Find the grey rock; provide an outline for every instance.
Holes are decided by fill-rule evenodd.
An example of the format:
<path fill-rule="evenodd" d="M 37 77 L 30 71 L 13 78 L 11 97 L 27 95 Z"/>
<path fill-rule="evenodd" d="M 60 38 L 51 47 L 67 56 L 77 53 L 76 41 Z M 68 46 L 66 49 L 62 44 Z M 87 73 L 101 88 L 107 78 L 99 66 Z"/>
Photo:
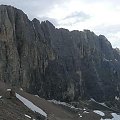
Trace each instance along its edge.
<path fill-rule="evenodd" d="M 13 85 L 14 86 L 19 86 L 31 93 L 36 94 L 42 97 L 49 99 L 56 99 L 64 101 L 77 101 L 80 99 L 87 99 L 94 98 L 95 100 L 102 101 L 113 100 L 116 96 L 120 97 L 120 55 L 118 50 L 112 48 L 110 43 L 105 36 L 101 35 L 98 36 L 89 30 L 79 31 L 70 31 L 62 28 L 58 29 L 51 23 L 49 21 L 45 21 L 40 23 L 36 18 L 31 21 L 28 19 L 27 15 L 20 10 L 10 6 L 1 5 L 0 8 L 0 80 Z"/>

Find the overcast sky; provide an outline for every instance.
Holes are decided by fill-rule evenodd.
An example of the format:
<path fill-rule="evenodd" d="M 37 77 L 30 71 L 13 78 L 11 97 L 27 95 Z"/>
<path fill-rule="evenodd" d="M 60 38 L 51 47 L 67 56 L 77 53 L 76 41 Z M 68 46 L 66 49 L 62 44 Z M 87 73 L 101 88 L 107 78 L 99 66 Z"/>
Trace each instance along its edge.
<path fill-rule="evenodd" d="M 0 4 L 4 4 L 11 5 L 23 10 L 28 16 L 31 20 L 35 17 L 41 21 L 41 20 L 45 20 L 47 19 L 51 22 L 57 27 L 62 27 L 66 28 L 70 30 L 78 30 L 89 29 L 94 32 L 98 35 L 101 34 L 105 35 L 112 44 L 113 47 L 119 47 L 120 49 L 120 0 L 0 0 Z"/>

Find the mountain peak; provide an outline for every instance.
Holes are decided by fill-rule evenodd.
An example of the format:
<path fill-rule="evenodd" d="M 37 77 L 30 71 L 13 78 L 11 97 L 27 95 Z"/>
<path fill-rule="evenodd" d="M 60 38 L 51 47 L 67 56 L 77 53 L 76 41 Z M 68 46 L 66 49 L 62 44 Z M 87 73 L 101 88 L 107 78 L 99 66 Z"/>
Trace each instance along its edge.
<path fill-rule="evenodd" d="M 95 100 L 102 101 L 114 100 L 115 96 L 119 97 L 120 89 L 120 81 L 119 83 L 120 75 L 120 56 L 117 52 L 116 54 L 109 41 L 102 35 L 98 36 L 94 33 L 89 30 L 80 31 L 74 32 L 76 31 L 71 32 L 68 30 L 62 28 L 56 29 L 54 25 L 47 20 L 40 23 L 35 17 L 31 22 L 26 15 L 18 9 L 11 10 L 12 7 L 6 6 L 2 6 L 7 8 L 4 12 L 0 11 L 0 24 L 1 28 L 0 37 L 0 80 L 11 84 L 14 86 L 20 86 L 25 90 L 33 94 L 37 94 L 42 97 L 49 99 L 55 99 L 70 102 L 74 101 L 78 101 L 81 99 L 87 99 L 94 98 Z"/>

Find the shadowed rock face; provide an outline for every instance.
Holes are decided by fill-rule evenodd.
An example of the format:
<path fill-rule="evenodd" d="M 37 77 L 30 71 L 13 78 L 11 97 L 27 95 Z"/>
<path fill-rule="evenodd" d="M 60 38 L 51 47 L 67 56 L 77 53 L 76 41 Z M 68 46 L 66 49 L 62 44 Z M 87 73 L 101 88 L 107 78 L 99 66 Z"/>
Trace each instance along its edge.
<path fill-rule="evenodd" d="M 107 100 L 111 100 L 115 98 L 115 96 L 120 96 L 120 56 L 118 50 L 112 48 L 111 44 L 103 35 L 97 36 L 92 32 L 88 30 L 80 31 L 71 31 L 64 29 L 58 29 L 53 26 L 49 21 L 42 22 L 40 23 L 36 18 L 30 21 L 26 15 L 22 11 L 10 6 L 1 5 L 0 8 L 0 80 L 13 85 L 14 86 L 20 86 L 27 91 L 49 99 L 56 99 L 68 101 L 72 101 L 76 100 L 83 99 L 93 98 L 100 101 Z"/>

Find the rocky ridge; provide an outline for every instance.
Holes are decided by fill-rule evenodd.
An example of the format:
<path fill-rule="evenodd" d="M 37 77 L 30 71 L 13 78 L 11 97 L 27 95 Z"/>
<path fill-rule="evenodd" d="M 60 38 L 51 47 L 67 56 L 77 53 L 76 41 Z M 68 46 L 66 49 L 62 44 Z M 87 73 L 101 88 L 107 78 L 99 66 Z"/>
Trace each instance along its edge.
<path fill-rule="evenodd" d="M 70 102 L 71 101 L 78 101 L 82 99 L 88 99 L 93 98 L 98 101 L 110 101 L 115 100 L 115 96 L 120 97 L 120 56 L 118 50 L 112 48 L 110 43 L 105 36 L 101 35 L 98 36 L 94 33 L 88 30 L 80 31 L 75 30 L 71 31 L 62 28 L 58 29 L 51 23 L 49 21 L 45 21 L 40 23 L 36 18 L 31 21 L 28 19 L 27 15 L 20 10 L 11 6 L 0 5 L 0 10 L 0 81 L 2 81 L 13 86 L 19 86 L 28 92 L 38 95 L 47 99 L 53 99 Z"/>

